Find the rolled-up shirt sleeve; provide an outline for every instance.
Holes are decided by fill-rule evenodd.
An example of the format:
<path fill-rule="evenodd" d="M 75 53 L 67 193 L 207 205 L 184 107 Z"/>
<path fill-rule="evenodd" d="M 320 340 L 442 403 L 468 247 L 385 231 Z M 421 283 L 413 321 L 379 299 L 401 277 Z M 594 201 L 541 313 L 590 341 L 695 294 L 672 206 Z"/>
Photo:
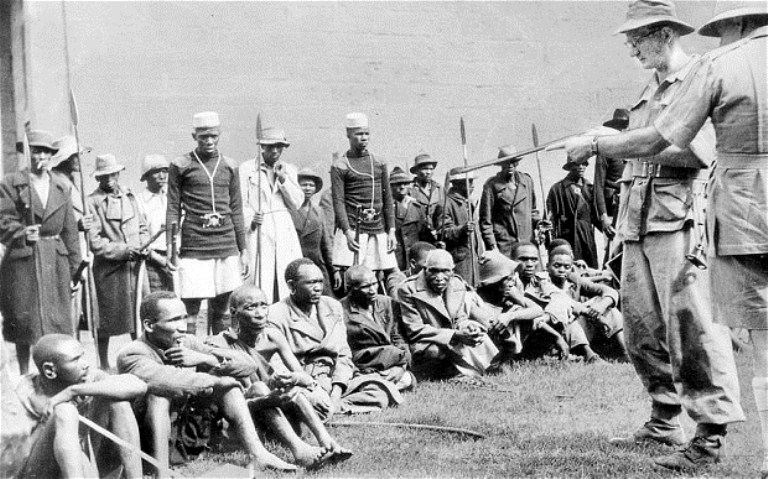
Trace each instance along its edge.
<path fill-rule="evenodd" d="M 706 56 L 694 67 L 694 71 L 687 76 L 679 92 L 672 103 L 657 117 L 653 124 L 661 136 L 668 142 L 680 148 L 685 148 L 690 144 L 710 116 L 717 101 L 719 89 L 717 84 L 713 83 L 712 61 Z"/>

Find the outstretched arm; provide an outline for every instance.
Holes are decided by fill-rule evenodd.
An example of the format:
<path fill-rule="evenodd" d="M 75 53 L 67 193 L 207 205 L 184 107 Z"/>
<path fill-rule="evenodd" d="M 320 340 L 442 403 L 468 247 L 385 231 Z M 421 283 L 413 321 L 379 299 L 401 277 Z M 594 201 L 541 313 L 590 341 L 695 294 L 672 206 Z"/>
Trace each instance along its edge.
<path fill-rule="evenodd" d="M 74 384 L 69 386 L 50 398 L 44 412 L 45 416 L 50 416 L 56 406 L 59 404 L 73 400 L 76 396 L 90 396 L 101 397 L 118 401 L 127 401 L 143 395 L 147 392 L 147 384 L 137 377 L 131 374 L 122 374 L 120 375 L 105 375 L 104 378 L 94 381 Z"/>

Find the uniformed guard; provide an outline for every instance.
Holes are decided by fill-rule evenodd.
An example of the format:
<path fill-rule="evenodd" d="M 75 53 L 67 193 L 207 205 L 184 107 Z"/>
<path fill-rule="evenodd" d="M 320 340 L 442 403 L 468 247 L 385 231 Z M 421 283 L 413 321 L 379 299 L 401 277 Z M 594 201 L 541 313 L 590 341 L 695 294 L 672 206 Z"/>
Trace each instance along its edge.
<path fill-rule="evenodd" d="M 443 203 L 443 195 L 442 186 L 432 179 L 437 162 L 432 156 L 426 153 L 421 153 L 415 157 L 414 164 L 410 169 L 410 173 L 414 175 L 413 183 L 409 189 L 409 196 L 422 206 L 428 229 L 433 238 L 427 238 L 423 241 L 434 242 L 437 236 L 437 226 L 439 223 L 440 209 Z"/>
<path fill-rule="evenodd" d="M 172 269 L 178 268 L 180 296 L 186 307 L 190 319 L 187 331 L 194 335 L 196 329 L 195 321 L 203 299 L 208 299 L 208 325 L 214 335 L 226 329 L 225 319 L 228 309 L 228 299 L 231 292 L 242 283 L 242 276 L 247 275 L 249 260 L 237 163 L 221 154 L 218 147 L 220 135 L 220 116 L 214 112 L 203 112 L 193 115 L 193 137 L 198 145 L 194 150 L 173 160 L 169 167 L 167 225 L 180 224 L 183 211 L 185 220 L 181 226 L 181 241 L 179 265 L 169 264 Z M 171 252 L 173 238 L 169 227 L 166 239 L 167 251 Z"/>

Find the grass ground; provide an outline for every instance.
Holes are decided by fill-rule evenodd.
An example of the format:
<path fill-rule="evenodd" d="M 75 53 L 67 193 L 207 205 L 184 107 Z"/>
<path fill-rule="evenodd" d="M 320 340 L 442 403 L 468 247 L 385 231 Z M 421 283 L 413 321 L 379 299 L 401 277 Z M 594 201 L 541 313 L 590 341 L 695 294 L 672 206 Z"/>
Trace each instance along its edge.
<path fill-rule="evenodd" d="M 527 477 L 661 478 L 682 476 L 655 468 L 651 460 L 653 456 L 671 450 L 651 447 L 614 447 L 607 439 L 631 432 L 648 418 L 649 402 L 631 366 L 626 364 L 589 365 L 543 361 L 520 364 L 494 380 L 509 392 L 462 388 L 441 383 L 420 383 L 416 391 L 406 395 L 406 403 L 398 408 L 371 415 L 337 418 L 346 421 L 410 422 L 468 428 L 487 435 L 486 439 L 474 440 L 455 435 L 416 430 L 373 427 L 332 427 L 331 432 L 342 444 L 354 449 L 356 455 L 347 462 L 311 473 L 299 472 L 298 477 Z M 743 404 L 748 420 L 731 427 L 728 436 L 728 459 L 706 471 L 705 477 L 754 478 L 760 463 L 759 426 L 751 390 L 751 368 L 750 351 L 737 355 Z M 183 477 L 201 477 L 219 463 L 246 464 L 242 453 L 208 455 L 176 470 Z M 269 448 L 285 459 L 291 459 L 285 450 L 273 444 Z M 683 425 L 690 434 L 695 426 L 686 418 Z"/>

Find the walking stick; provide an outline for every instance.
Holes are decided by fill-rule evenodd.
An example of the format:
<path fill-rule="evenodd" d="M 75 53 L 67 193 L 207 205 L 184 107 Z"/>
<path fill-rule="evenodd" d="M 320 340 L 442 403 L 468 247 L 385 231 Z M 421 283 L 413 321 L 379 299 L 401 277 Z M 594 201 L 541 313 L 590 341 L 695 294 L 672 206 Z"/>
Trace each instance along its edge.
<path fill-rule="evenodd" d="M 134 307 L 134 312 L 135 332 L 138 336 L 142 328 L 140 313 L 140 308 L 143 298 L 143 291 L 144 277 L 147 270 L 146 266 L 147 258 L 141 257 L 138 263 L 138 274 L 136 280 Z M 165 226 L 162 226 L 148 241 L 139 247 L 139 252 L 144 251 L 150 247 L 152 243 L 160 237 L 166 230 Z"/>
<path fill-rule="evenodd" d="M 177 236 L 178 232 L 178 222 L 171 222 L 171 241 L 170 262 L 175 266 L 177 266 L 178 250 Z M 180 294 L 180 287 L 178 279 L 178 271 L 174 270 L 172 273 L 172 279 L 174 292 L 178 297 Z"/>
<path fill-rule="evenodd" d="M 257 115 L 256 130 L 256 134 L 258 147 L 257 158 L 257 188 L 258 192 L 257 199 L 257 210 L 260 216 L 262 212 L 262 151 L 261 147 L 262 135 L 262 127 L 260 114 Z M 257 285 L 261 290 L 262 285 L 261 270 L 261 254 L 262 246 L 261 223 L 256 228 L 257 241 L 256 250 L 254 278 Z"/>
<path fill-rule="evenodd" d="M 81 415 L 78 416 L 79 421 L 101 435 L 118 445 L 138 455 L 147 462 L 156 467 L 161 474 L 161 477 L 177 477 L 161 465 L 160 461 L 137 448 L 133 445 L 87 418 Z"/>
<path fill-rule="evenodd" d="M 356 205 L 356 219 L 355 236 L 355 240 L 358 245 L 358 251 L 354 252 L 353 259 L 353 265 L 359 264 L 360 252 L 361 245 L 359 244 L 360 238 L 360 225 L 362 205 Z"/>
<path fill-rule="evenodd" d="M 81 147 L 79 133 L 79 114 L 77 105 L 73 90 L 70 88 L 69 94 L 70 104 L 70 113 L 75 135 L 77 153 L 80 166 L 78 169 L 79 174 L 81 199 L 83 206 L 83 216 L 88 215 L 89 211 L 85 189 L 84 177 L 81 158 L 80 157 Z M 91 288 L 94 283 L 92 268 L 88 268 L 87 274 L 85 278 L 83 291 L 84 301 L 84 314 L 88 328 L 91 332 L 95 345 L 98 345 L 98 325 L 96 325 L 94 320 Z M 86 245 L 89 246 L 89 231 L 85 231 L 84 236 Z M 101 367 L 99 355 L 96 353 L 96 363 L 97 367 Z M 90 247 L 86 248 L 87 254 L 91 265 Z"/>
<path fill-rule="evenodd" d="M 468 168 L 468 160 L 466 136 L 465 125 L 463 115 L 460 119 L 460 130 L 463 154 L 464 168 Z M 471 192 L 470 185 L 469 171 L 465 171 L 465 180 L 467 200 L 467 211 L 469 222 L 473 221 L 472 207 L 470 197 Z M 468 232 L 468 244 L 470 252 L 471 263 L 474 271 L 475 265 L 475 246 L 474 229 L 472 232 Z"/>

